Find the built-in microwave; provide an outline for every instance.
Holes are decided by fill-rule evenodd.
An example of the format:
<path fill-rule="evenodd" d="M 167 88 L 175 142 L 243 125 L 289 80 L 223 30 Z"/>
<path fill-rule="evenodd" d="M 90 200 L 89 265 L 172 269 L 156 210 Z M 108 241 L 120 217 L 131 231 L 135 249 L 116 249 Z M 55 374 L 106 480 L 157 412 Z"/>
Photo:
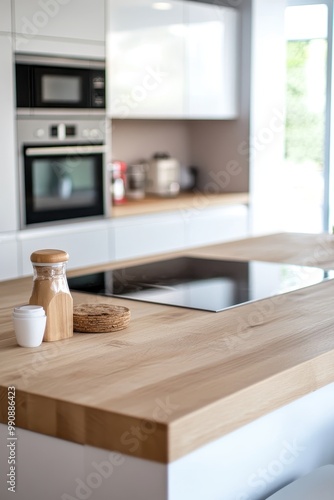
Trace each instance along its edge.
<path fill-rule="evenodd" d="M 77 109 L 84 108 L 105 109 L 105 69 L 103 61 L 74 59 L 24 55 L 16 55 L 16 100 L 17 108 L 66 108 Z"/>

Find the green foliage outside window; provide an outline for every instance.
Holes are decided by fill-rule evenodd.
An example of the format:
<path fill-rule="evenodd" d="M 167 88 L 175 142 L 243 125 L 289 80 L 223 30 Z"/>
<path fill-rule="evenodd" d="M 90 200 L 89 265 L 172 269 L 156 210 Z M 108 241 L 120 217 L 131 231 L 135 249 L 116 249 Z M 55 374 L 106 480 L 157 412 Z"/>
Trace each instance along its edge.
<path fill-rule="evenodd" d="M 324 109 L 312 109 L 312 96 L 309 91 L 309 85 L 317 79 L 320 96 L 325 103 L 325 81 L 327 40 L 308 40 L 304 41 L 287 41 L 287 105 L 286 128 L 286 158 L 295 162 L 313 161 L 322 169 L 323 161 L 325 116 Z M 314 58 L 314 49 L 316 49 L 316 58 Z M 313 49 L 313 60 L 310 56 Z"/>

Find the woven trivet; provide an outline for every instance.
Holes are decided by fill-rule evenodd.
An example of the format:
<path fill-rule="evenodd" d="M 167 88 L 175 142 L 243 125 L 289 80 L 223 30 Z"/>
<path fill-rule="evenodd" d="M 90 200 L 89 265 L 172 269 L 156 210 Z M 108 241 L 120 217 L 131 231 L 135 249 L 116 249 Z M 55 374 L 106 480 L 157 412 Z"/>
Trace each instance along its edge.
<path fill-rule="evenodd" d="M 73 329 L 75 332 L 90 333 L 103 333 L 117 331 L 126 328 L 130 321 L 130 311 L 128 308 L 121 306 L 102 303 L 98 303 L 94 304 L 80 304 L 73 307 Z"/>

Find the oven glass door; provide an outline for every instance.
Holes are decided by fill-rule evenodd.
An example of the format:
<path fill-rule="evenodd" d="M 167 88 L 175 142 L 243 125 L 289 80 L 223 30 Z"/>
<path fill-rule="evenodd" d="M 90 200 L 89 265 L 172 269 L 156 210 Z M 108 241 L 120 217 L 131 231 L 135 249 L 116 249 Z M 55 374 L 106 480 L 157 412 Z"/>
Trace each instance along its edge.
<path fill-rule="evenodd" d="M 83 217 L 103 215 L 104 208 L 103 197 L 103 159 L 104 145 L 86 145 L 60 146 L 24 146 L 24 175 L 25 197 L 25 224 L 30 224 Z"/>

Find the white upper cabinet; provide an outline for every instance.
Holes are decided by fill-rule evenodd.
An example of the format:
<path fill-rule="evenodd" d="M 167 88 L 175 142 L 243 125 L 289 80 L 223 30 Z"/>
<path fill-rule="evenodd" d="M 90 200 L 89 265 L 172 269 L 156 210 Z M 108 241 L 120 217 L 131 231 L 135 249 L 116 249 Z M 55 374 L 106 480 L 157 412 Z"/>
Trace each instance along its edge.
<path fill-rule="evenodd" d="M 14 0 L 15 14 L 15 30 L 16 36 L 15 51 L 20 52 L 32 52 L 56 54 L 60 55 L 97 56 L 104 57 L 105 25 L 105 17 L 104 0 Z"/>
<path fill-rule="evenodd" d="M 186 16 L 187 14 L 186 57 L 187 83 L 187 109 L 189 118 L 236 118 L 238 111 L 238 85 L 237 72 L 239 59 L 238 54 L 238 13 L 235 9 L 195 2 L 187 2 Z"/>
<path fill-rule="evenodd" d="M 154 8 L 163 2 L 148 0 L 108 0 L 106 50 L 108 72 L 107 89 L 107 112 L 110 117 L 119 118 L 235 118 L 238 113 L 237 97 L 238 93 L 237 69 L 238 63 L 238 13 L 236 9 L 195 2 L 176 0 L 162 3 L 170 7 L 167 11 Z"/>
<path fill-rule="evenodd" d="M 107 58 L 108 112 L 109 116 L 122 118 L 147 117 L 180 117 L 184 115 L 184 27 L 183 23 L 184 15 L 184 3 L 177 1 L 170 1 L 171 10 L 159 10 L 152 8 L 152 0 L 109 0 L 109 13 L 107 13 L 107 25 L 106 48 Z"/>
<path fill-rule="evenodd" d="M 104 38 L 104 0 L 15 0 L 15 19 L 16 33 L 31 35 L 70 38 L 103 42 Z"/>
<path fill-rule="evenodd" d="M 1 0 L 1 5 L 0 26 L 0 32 L 4 32 L 9 33 L 11 32 L 11 0 Z"/>

